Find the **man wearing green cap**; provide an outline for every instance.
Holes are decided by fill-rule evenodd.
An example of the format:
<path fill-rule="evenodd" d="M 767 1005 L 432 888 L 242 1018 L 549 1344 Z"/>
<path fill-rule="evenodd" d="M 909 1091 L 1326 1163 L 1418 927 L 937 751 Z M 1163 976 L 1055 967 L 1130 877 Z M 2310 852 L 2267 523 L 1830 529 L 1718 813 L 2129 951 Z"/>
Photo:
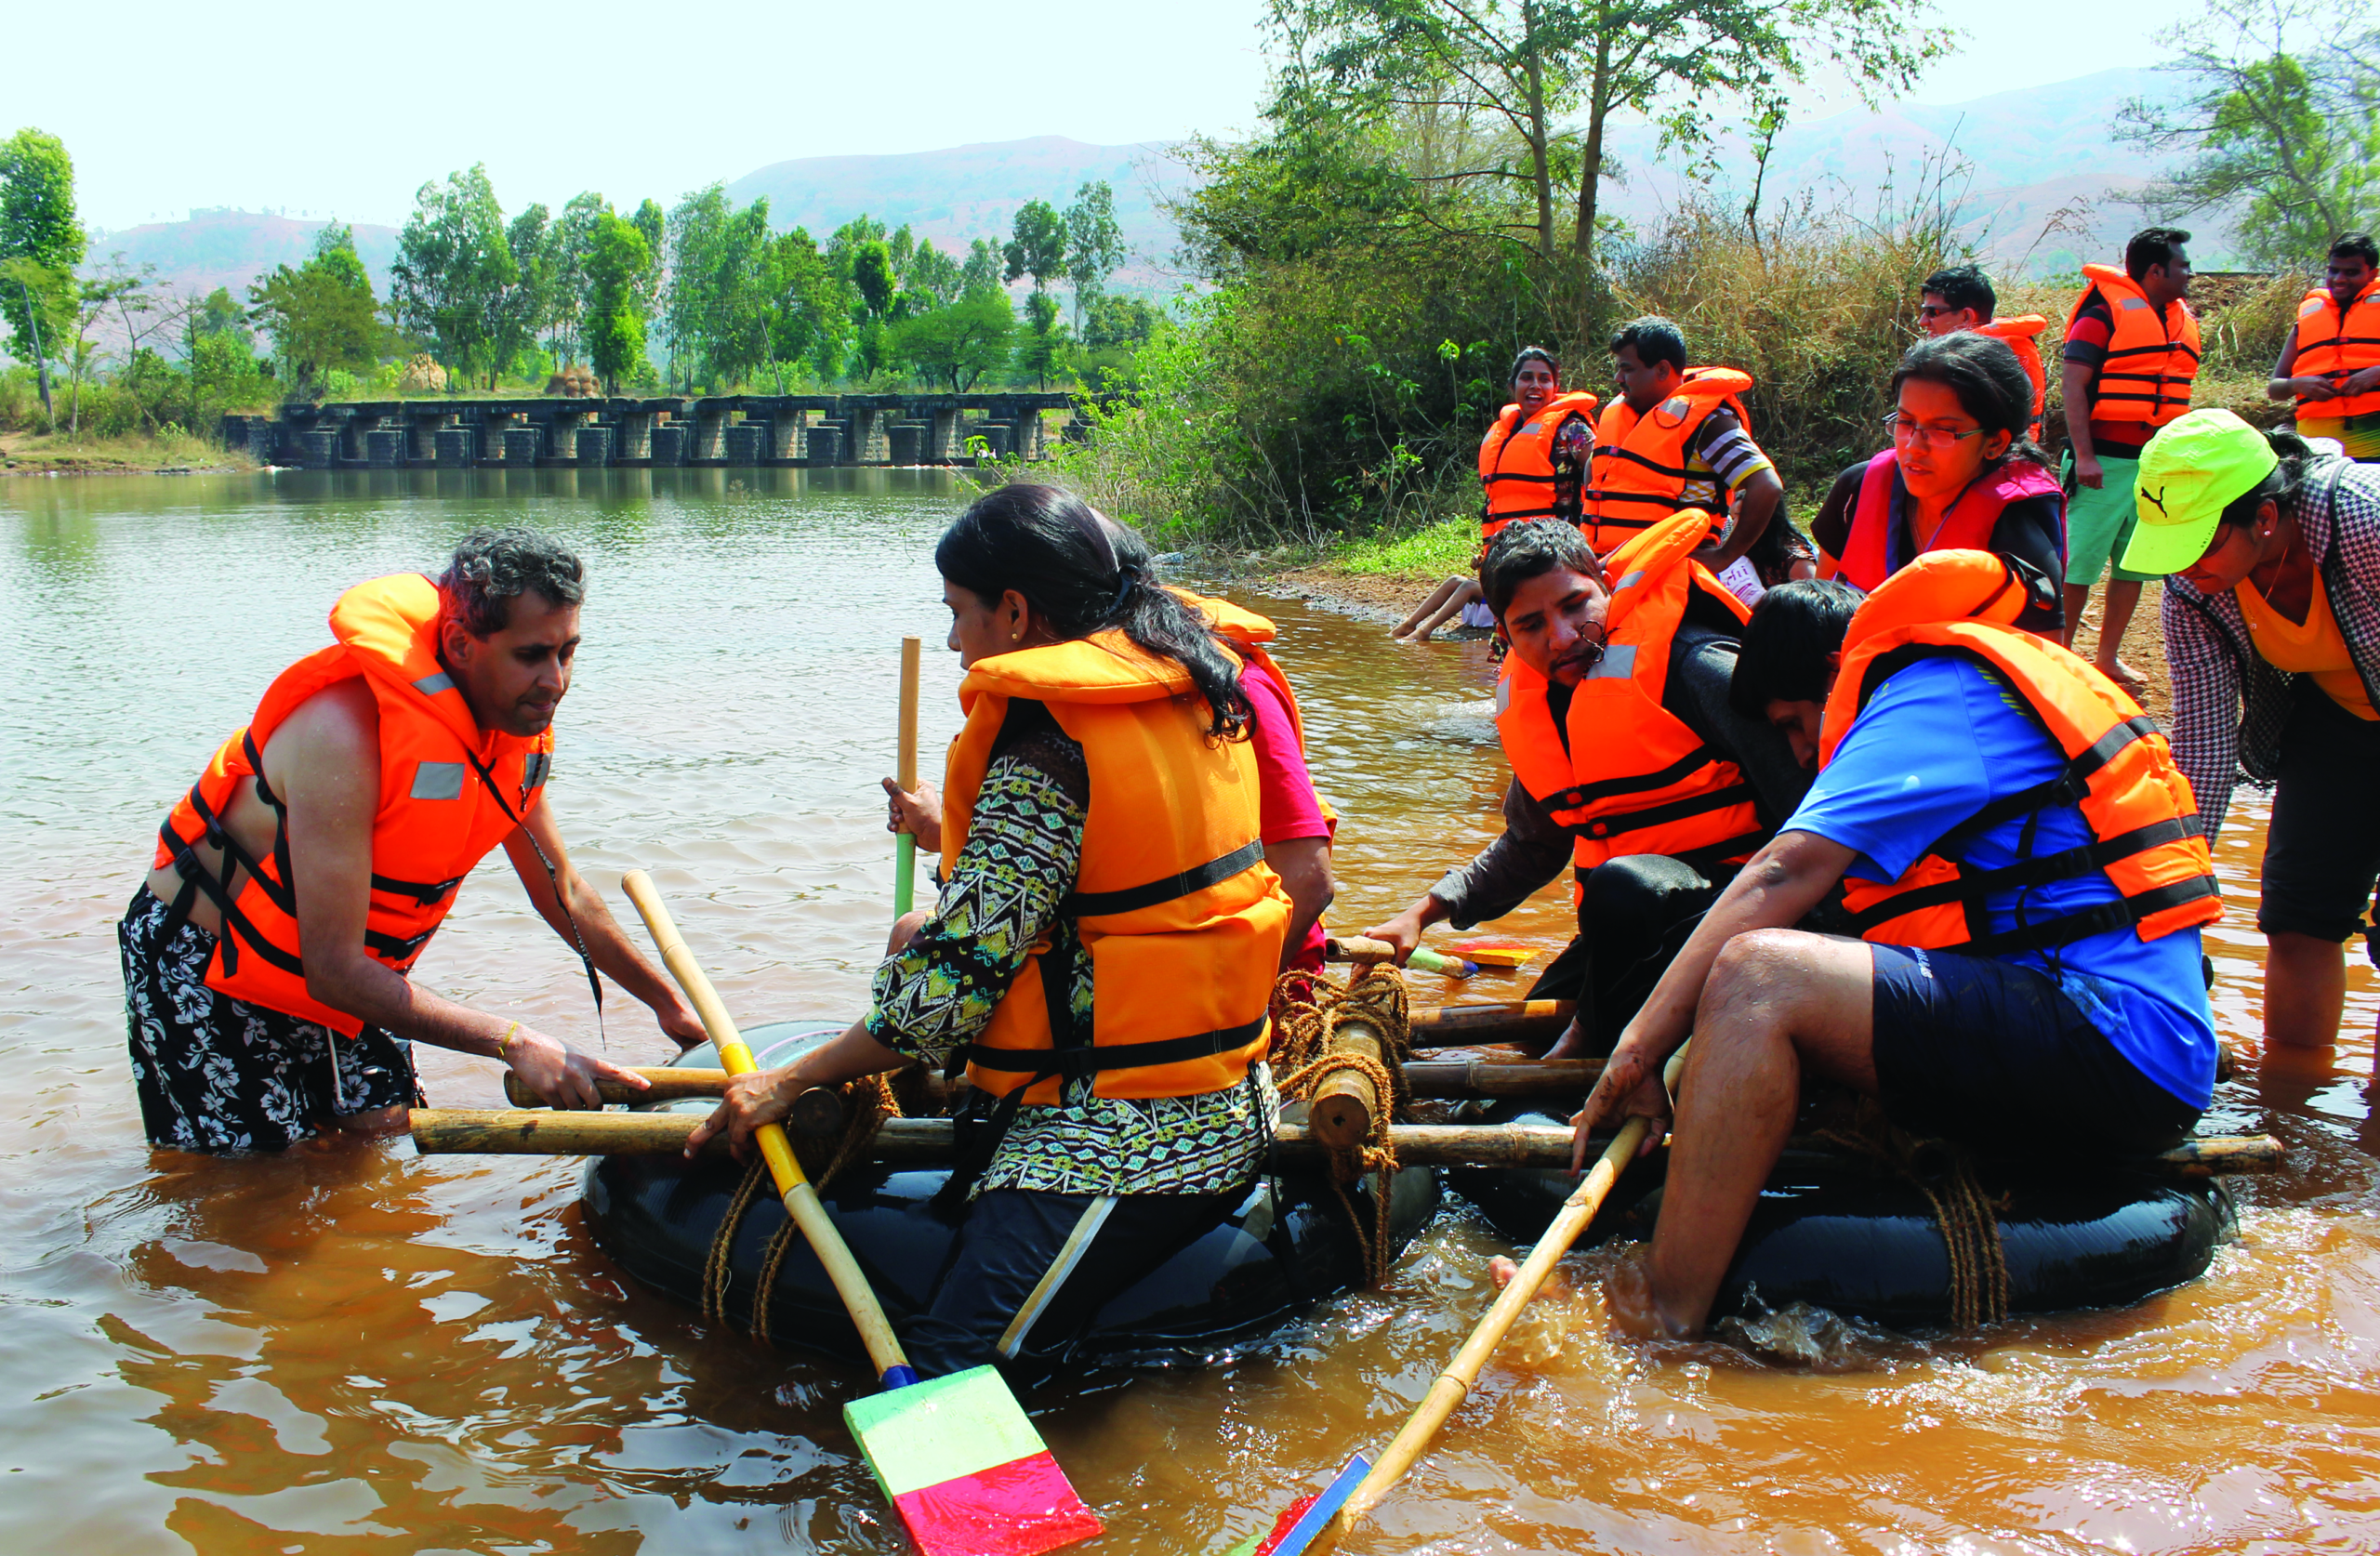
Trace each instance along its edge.
<path fill-rule="evenodd" d="M 2198 409 L 2162 429 L 2145 448 L 2135 484 L 2137 521 L 2121 565 L 2141 574 L 2168 574 L 2162 614 L 2174 686 L 2173 752 L 2196 794 L 2199 815 L 2210 842 L 2221 828 L 2236 777 L 2276 789 L 2263 862 L 2258 926 L 2268 941 L 2265 1006 L 2268 1042 L 2320 1047 L 2334 1042 L 2346 990 L 2343 943 L 2358 931 L 2380 871 L 2380 469 L 2316 452 L 2292 432 L 2260 433 L 2228 410 Z"/>

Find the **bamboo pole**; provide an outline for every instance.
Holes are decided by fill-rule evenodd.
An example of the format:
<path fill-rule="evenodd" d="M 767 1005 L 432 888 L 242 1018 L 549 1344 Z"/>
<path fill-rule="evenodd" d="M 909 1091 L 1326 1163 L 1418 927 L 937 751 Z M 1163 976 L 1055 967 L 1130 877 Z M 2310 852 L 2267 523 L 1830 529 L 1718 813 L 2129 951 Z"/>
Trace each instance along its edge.
<path fill-rule="evenodd" d="M 1574 1001 L 1527 1000 L 1487 1004 L 1462 1004 L 1416 1009 L 1410 1017 L 1410 1043 L 1417 1049 L 1505 1042 L 1553 1041 L 1566 1030 L 1575 1014 Z"/>
<path fill-rule="evenodd" d="M 1602 1060 L 1567 1061 L 1490 1060 L 1414 1061 L 1401 1065 L 1409 1094 L 1420 1099 L 1484 1099 L 1585 1096 L 1601 1073 Z M 639 1091 L 620 1082 L 599 1082 L 598 1093 L 605 1103 L 638 1104 L 692 1099 L 715 1099 L 723 1095 L 729 1074 L 723 1070 L 656 1066 L 634 1068 L 632 1072 L 647 1080 L 648 1089 Z M 509 1073 L 504 1081 L 507 1099 L 515 1108 L 539 1108 L 546 1104 Z M 937 1108 L 946 1105 L 955 1088 L 935 1074 L 922 1079 L 926 1103 Z M 824 1127 L 806 1123 L 801 1127 L 809 1133 Z"/>
<path fill-rule="evenodd" d="M 788 1216 L 799 1228 L 838 1292 L 881 1379 L 891 1388 L 915 1382 L 917 1378 L 873 1291 L 803 1172 L 780 1125 L 764 1125 L 755 1133 Z M 685 945 L 648 875 L 638 869 L 624 877 L 623 888 L 641 915 L 668 970 L 685 992 L 730 1075 L 750 1073 L 755 1067 L 751 1053 L 709 980 Z M 680 1120 L 690 1133 L 699 1120 L 688 1114 L 589 1114 L 585 1116 Z M 520 1114 L 551 1121 L 567 1114 Z"/>
<path fill-rule="evenodd" d="M 687 1112 L 630 1113 L 415 1109 L 411 1115 L 413 1139 L 422 1154 L 609 1154 L 678 1155 L 703 1115 Z M 1539 1169 L 1567 1167 L 1574 1136 L 1567 1127 L 1392 1125 L 1387 1133 L 1402 1162 L 1416 1166 L 1463 1166 Z M 2197 1139 L 2152 1161 L 2163 1170 L 2184 1176 L 2268 1169 L 2281 1164 L 2283 1148 L 2272 1136 Z M 953 1127 L 947 1119 L 886 1119 L 867 1154 L 872 1160 L 904 1166 L 947 1164 L 953 1153 Z M 1285 1166 L 1314 1165 L 1326 1159 L 1326 1144 L 1309 1128 L 1284 1127 L 1276 1135 L 1276 1147 Z"/>
<path fill-rule="evenodd" d="M 1308 1110 L 1309 1125 L 1316 1137 L 1342 1150 L 1361 1146 L 1370 1136 L 1375 1119 L 1381 1115 L 1384 1102 L 1370 1074 L 1350 1068 L 1332 1071 L 1316 1087 Z M 1368 1022 L 1345 1019 L 1332 1030 L 1328 1052 L 1356 1056 L 1379 1063 L 1383 1057 L 1384 1046 L 1379 1031 Z"/>
<path fill-rule="evenodd" d="M 898 725 L 897 784 L 904 793 L 914 793 L 918 787 L 917 753 L 921 640 L 914 635 L 902 639 Z M 896 918 L 910 912 L 913 905 L 917 838 L 904 832 L 897 837 L 894 902 Z"/>

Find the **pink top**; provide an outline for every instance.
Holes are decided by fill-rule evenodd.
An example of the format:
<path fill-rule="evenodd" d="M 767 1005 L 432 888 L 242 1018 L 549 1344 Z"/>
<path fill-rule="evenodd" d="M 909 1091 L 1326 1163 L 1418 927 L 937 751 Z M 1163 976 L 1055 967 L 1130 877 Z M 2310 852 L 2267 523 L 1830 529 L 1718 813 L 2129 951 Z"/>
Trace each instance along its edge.
<path fill-rule="evenodd" d="M 1250 736 L 1259 775 L 1261 840 L 1269 845 L 1331 835 L 1296 735 L 1296 724 L 1278 687 L 1262 673 L 1244 673 L 1240 681 L 1255 713 Z M 1292 965 L 1309 971 L 1321 970 L 1326 931 L 1318 919 L 1310 930 Z"/>

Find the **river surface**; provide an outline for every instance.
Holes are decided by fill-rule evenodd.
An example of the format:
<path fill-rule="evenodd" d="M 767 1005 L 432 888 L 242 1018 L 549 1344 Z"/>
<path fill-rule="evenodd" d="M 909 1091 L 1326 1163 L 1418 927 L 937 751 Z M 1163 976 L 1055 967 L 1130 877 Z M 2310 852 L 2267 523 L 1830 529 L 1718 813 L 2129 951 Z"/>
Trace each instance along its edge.
<path fill-rule="evenodd" d="M 959 721 L 931 546 L 963 497 L 934 474 L 782 472 L 404 473 L 0 481 L 0 651 L 12 667 L 1 704 L 0 930 L 0 1549 L 11 1552 L 895 1551 L 904 1546 L 838 1418 L 862 1375 L 767 1352 L 629 1284 L 595 1247 L 578 1214 L 575 1161 L 416 1156 L 407 1143 L 308 1147 L 280 1159 L 210 1160 L 147 1149 L 127 1071 L 113 929 L 165 810 L 282 666 L 324 642 L 327 607 L 354 580 L 436 564 L 469 524 L 525 521 L 565 536 L 589 561 L 592 587 L 550 795 L 577 862 L 607 891 L 636 864 L 653 869 L 689 941 L 745 1022 L 853 1015 L 891 912 L 879 776 L 892 770 L 898 638 L 926 638 L 924 746 L 937 751 Z M 1818 1367 L 1612 1338 L 1596 1288 L 1538 1307 L 1417 1473 L 1348 1548 L 1355 1552 L 2268 1550 L 2380 1547 L 2380 1233 L 2365 1100 L 2376 1000 L 2360 956 L 2336 1062 L 2259 1064 L 2254 891 L 2263 805 L 2251 796 L 2222 845 L 2228 917 L 2214 935 L 2219 1025 L 2250 1062 L 2205 1122 L 2209 1132 L 2272 1130 L 2292 1147 L 2286 1172 L 2241 1183 L 2242 1233 L 2202 1282 L 2130 1310 L 2010 1324 L 1957 1343 L 1856 1337 Z M 1382 1443 L 1489 1299 L 1481 1262 L 1504 1245 L 1452 1199 L 1382 1292 L 1350 1294 L 1224 1363 L 1037 1401 L 1038 1423 L 1122 1556 L 1222 1552 L 1355 1449 Z M 1376 922 L 1491 837 L 1504 772 L 1486 711 L 1492 676 L 1480 643 L 1395 649 L 1376 623 L 1237 589 L 1280 622 L 1323 788 L 1342 809 L 1339 924 Z M 475 877 L 416 973 L 430 986 L 593 1045 L 598 1039 L 575 962 L 533 916 L 499 852 Z M 494 1062 L 417 1049 L 436 1105 L 502 1106 Z M 648 1063 L 670 1051 L 640 1006 L 610 1001 L 609 1054 Z M 1555 947 L 1567 913 L 1558 888 L 1499 927 Z"/>

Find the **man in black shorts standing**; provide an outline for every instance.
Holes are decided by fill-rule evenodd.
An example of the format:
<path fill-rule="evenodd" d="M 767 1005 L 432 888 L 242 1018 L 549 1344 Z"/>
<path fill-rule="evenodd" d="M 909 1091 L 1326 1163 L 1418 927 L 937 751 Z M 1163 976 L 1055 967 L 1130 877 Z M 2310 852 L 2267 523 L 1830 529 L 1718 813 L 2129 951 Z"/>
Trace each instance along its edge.
<path fill-rule="evenodd" d="M 1805 1075 L 1879 1098 L 1890 1120 L 1913 1133 L 2073 1156 L 2149 1154 L 2177 1143 L 2210 1101 L 2217 1048 L 2201 975 L 2201 927 L 2221 914 L 2208 853 L 2165 739 L 2112 684 L 2070 653 L 2011 625 L 2046 582 L 1979 550 L 1931 553 L 1890 578 L 1853 613 L 1845 589 L 1796 583 L 1768 593 L 1746 631 L 1735 678 L 1739 703 L 1757 702 L 1818 771 L 1810 791 L 1777 836 L 1727 886 L 1623 1035 L 1577 1125 L 1580 1155 L 1592 1127 L 1670 1114 L 1661 1066 L 1693 1028 L 1650 1271 L 1654 1312 L 1672 1336 L 1699 1334 L 1761 1189 L 1791 1133 Z M 1840 883 L 1863 941 L 1789 929 Z"/>

